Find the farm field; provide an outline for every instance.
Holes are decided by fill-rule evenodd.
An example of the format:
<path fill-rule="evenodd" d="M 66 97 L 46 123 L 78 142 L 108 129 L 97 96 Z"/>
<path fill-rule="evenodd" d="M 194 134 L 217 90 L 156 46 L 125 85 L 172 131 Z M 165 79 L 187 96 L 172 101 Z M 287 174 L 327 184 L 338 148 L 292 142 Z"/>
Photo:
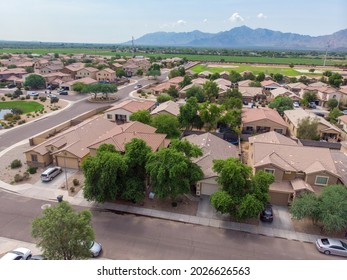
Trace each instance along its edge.
<path fill-rule="evenodd" d="M 265 65 L 255 65 L 243 64 L 239 64 L 227 65 L 220 65 L 222 66 L 216 65 L 212 65 L 201 64 L 194 66 L 191 70 L 197 73 L 204 71 L 208 71 L 214 73 L 219 73 L 225 71 L 229 72 L 233 70 L 239 73 L 246 71 L 250 71 L 254 74 L 257 75 L 262 72 L 266 74 L 274 73 L 273 74 L 278 73 L 287 76 L 297 76 L 301 75 L 314 76 L 321 75 L 321 71 L 317 73 L 303 73 L 299 71 L 295 70 L 295 68 L 285 67 L 280 67 Z M 327 70 L 329 69 L 324 69 Z"/>
<path fill-rule="evenodd" d="M 31 101 L 8 101 L 6 102 L 0 102 L 0 109 L 11 109 L 15 108 L 21 110 L 23 113 L 24 114 L 32 112 L 39 111 L 45 107 L 43 105 L 38 103 L 39 102 Z"/>
<path fill-rule="evenodd" d="M 250 56 L 227 56 L 219 55 L 197 54 L 184 54 L 180 53 L 166 54 L 158 52 L 159 53 L 131 52 L 116 52 L 111 49 L 99 48 L 0 48 L 0 53 L 25 53 L 40 54 L 40 55 L 49 53 L 68 54 L 86 54 L 93 55 L 116 56 L 116 55 L 123 56 L 131 56 L 135 55 L 140 56 L 151 56 L 165 58 L 179 57 L 194 61 L 209 61 L 218 62 L 222 61 L 226 62 L 243 63 L 279 64 L 283 64 L 288 65 L 292 63 L 296 65 L 323 65 L 323 56 L 314 58 L 304 57 L 272 57 Z M 340 60 L 328 58 L 325 65 L 347 65 L 347 58 Z"/>

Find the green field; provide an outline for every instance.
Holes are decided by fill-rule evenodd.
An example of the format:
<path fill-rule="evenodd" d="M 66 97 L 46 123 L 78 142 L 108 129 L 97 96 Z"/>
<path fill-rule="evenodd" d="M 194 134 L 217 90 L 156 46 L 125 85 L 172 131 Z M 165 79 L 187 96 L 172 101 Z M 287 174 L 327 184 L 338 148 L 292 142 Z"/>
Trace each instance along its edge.
<path fill-rule="evenodd" d="M 11 109 L 15 108 L 21 110 L 24 114 L 32 112 L 39 111 L 45 107 L 41 104 L 37 102 L 33 101 L 9 101 L 7 102 L 0 102 L 0 109 Z"/>
<path fill-rule="evenodd" d="M 297 76 L 301 75 L 312 76 L 320 76 L 323 74 L 317 73 L 308 73 L 304 74 L 299 72 L 292 68 L 288 67 L 283 67 L 263 66 L 259 66 L 240 64 L 233 64 L 232 67 L 209 67 L 203 64 L 199 64 L 190 69 L 197 73 L 199 73 L 203 71 L 208 71 L 214 73 L 219 73 L 224 71 L 228 71 L 229 72 L 233 70 L 239 73 L 243 72 L 244 71 L 250 71 L 255 75 L 257 75 L 262 72 L 266 74 L 271 74 L 271 73 L 275 74 L 278 73 L 287 76 Z"/>
<path fill-rule="evenodd" d="M 273 57 L 251 56 L 231 56 L 198 54 L 174 54 L 152 53 L 136 52 L 138 53 L 124 52 L 115 52 L 110 49 L 98 48 L 0 48 L 0 53 L 21 53 L 44 54 L 50 53 L 67 54 L 82 54 L 112 56 L 130 56 L 134 55 L 145 56 L 151 56 L 164 58 L 179 57 L 192 61 L 208 61 L 219 62 L 221 61 L 239 63 L 250 63 L 273 64 L 283 64 L 287 65 L 291 63 L 298 65 L 323 65 L 323 57 L 318 58 L 298 57 Z M 325 65 L 347 65 L 347 59 L 341 60 L 328 58 Z"/>

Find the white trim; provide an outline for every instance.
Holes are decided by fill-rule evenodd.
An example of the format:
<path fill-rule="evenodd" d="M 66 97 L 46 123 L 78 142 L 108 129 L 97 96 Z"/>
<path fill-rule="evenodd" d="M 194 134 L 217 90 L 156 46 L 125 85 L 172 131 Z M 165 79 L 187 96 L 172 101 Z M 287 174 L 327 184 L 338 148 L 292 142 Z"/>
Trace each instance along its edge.
<path fill-rule="evenodd" d="M 316 175 L 315 181 L 315 185 L 327 186 L 328 185 L 329 177 L 327 176 Z M 326 184 L 321 184 L 317 183 L 317 179 L 318 177 L 325 178 L 327 178 L 327 180 Z"/>

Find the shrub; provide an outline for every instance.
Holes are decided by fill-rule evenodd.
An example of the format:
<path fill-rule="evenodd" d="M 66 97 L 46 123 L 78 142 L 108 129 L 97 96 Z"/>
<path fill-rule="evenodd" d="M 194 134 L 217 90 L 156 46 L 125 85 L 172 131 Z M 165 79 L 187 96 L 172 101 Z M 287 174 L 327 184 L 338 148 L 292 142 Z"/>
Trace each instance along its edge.
<path fill-rule="evenodd" d="M 17 159 L 13 160 L 11 163 L 11 167 L 12 169 L 21 167 L 22 165 L 21 161 Z"/>
<path fill-rule="evenodd" d="M 37 171 L 37 167 L 35 167 L 29 166 L 27 170 L 27 172 L 31 174 L 35 174 Z"/>
<path fill-rule="evenodd" d="M 23 176 L 19 174 L 17 174 L 14 176 L 14 180 L 16 183 L 19 182 L 23 181 Z"/>
<path fill-rule="evenodd" d="M 72 193 L 76 192 L 75 191 L 75 187 L 70 187 L 71 194 Z"/>
<path fill-rule="evenodd" d="M 30 99 L 30 95 L 28 95 L 24 98 L 29 99 Z"/>
<path fill-rule="evenodd" d="M 21 97 L 20 100 L 23 100 L 21 101 L 25 100 L 25 97 Z"/>
<path fill-rule="evenodd" d="M 42 102 L 44 102 L 48 99 L 45 97 L 41 97 L 38 99 Z"/>
<path fill-rule="evenodd" d="M 12 113 L 8 113 L 4 115 L 3 119 L 7 121 L 11 121 L 13 119 L 14 115 Z"/>
<path fill-rule="evenodd" d="M 7 99 L 3 96 L 2 98 L 1 96 L 1 100 L 4 101 Z"/>
<path fill-rule="evenodd" d="M 80 183 L 78 179 L 74 178 L 73 180 L 73 184 L 74 186 L 78 186 Z"/>

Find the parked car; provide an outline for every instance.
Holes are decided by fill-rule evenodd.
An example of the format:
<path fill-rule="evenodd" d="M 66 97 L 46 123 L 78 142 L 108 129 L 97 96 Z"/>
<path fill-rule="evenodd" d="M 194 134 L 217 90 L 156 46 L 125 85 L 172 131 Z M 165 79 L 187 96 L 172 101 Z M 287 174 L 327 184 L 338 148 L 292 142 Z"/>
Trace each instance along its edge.
<path fill-rule="evenodd" d="M 35 92 L 33 92 L 29 91 L 28 93 L 27 91 L 27 95 L 32 96 L 39 96 L 39 93 Z"/>
<path fill-rule="evenodd" d="M 10 88 L 15 88 L 16 86 L 16 84 L 9 84 L 5 87 Z"/>
<path fill-rule="evenodd" d="M 31 256 L 29 260 L 45 260 L 45 257 L 42 255 L 35 255 Z"/>
<path fill-rule="evenodd" d="M 308 105 L 309 108 L 316 109 L 316 105 L 315 102 L 310 102 Z"/>
<path fill-rule="evenodd" d="M 59 95 L 68 95 L 68 92 L 66 91 L 61 91 L 60 90 Z"/>
<path fill-rule="evenodd" d="M 30 249 L 19 247 L 21 248 L 17 248 L 7 253 L 2 257 L 1 256 L 1 260 L 27 260 L 31 258 L 32 254 L 32 253 Z"/>
<path fill-rule="evenodd" d="M 92 241 L 90 244 L 90 251 L 92 255 L 92 257 L 98 257 L 100 254 L 102 250 L 102 245 L 99 243 L 95 241 Z"/>
<path fill-rule="evenodd" d="M 344 242 L 338 239 L 330 238 L 322 238 L 316 240 L 316 246 L 318 250 L 319 251 L 327 255 L 333 254 L 334 255 L 344 256 L 347 257 L 347 244 Z"/>
<path fill-rule="evenodd" d="M 261 221 L 266 222 L 273 222 L 273 212 L 272 205 L 268 203 L 264 206 L 264 207 L 260 214 L 260 217 Z"/>
<path fill-rule="evenodd" d="M 141 84 L 138 84 L 133 88 L 136 89 L 142 88 L 142 85 Z"/>
<path fill-rule="evenodd" d="M 53 167 L 49 168 L 42 173 L 41 176 L 41 181 L 44 182 L 52 181 L 55 177 L 61 173 L 62 173 L 62 168 L 57 166 L 55 167 Z"/>
<path fill-rule="evenodd" d="M 48 95 L 47 93 L 47 97 L 50 98 L 54 98 L 58 97 L 54 94 L 49 93 Z"/>
<path fill-rule="evenodd" d="M 345 115 L 347 115 L 347 110 L 344 110 L 341 112 Z"/>
<path fill-rule="evenodd" d="M 299 108 L 300 106 L 299 102 L 293 102 L 293 107 L 295 108 Z"/>

